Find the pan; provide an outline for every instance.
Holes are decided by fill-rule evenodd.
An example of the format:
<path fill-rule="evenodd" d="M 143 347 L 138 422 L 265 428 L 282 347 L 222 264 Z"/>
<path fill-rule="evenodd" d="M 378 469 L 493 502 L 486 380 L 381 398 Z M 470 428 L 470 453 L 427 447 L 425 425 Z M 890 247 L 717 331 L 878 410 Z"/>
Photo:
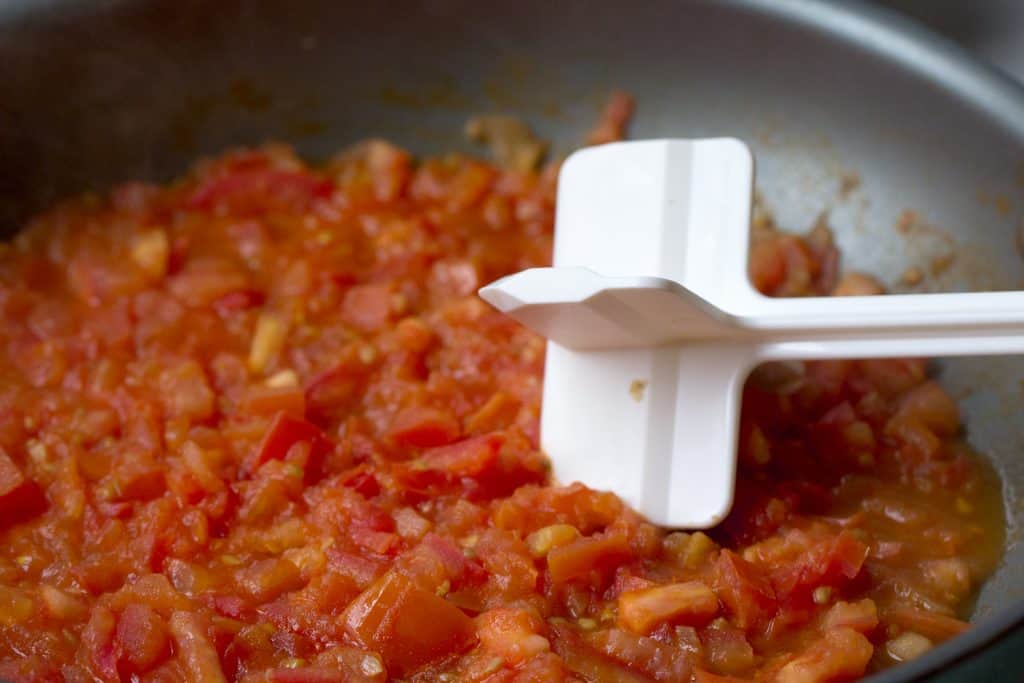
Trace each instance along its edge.
<path fill-rule="evenodd" d="M 600 100 L 612 86 L 628 89 L 640 102 L 632 133 L 636 137 L 737 135 L 752 144 L 758 162 L 758 191 L 782 225 L 804 229 L 826 213 L 848 267 L 866 269 L 898 284 L 909 264 L 925 264 L 924 291 L 1016 289 L 1024 277 L 1020 248 L 1024 185 L 1024 90 L 944 40 L 884 10 L 859 3 L 804 0 L 652 0 L 642 3 L 522 0 L 512 3 L 435 0 L 372 3 L 168 0 L 9 0 L 0 9 L 0 230 L 9 237 L 27 215 L 57 198 L 130 178 L 167 179 L 182 171 L 195 156 L 268 139 L 285 140 L 314 160 L 368 135 L 389 138 L 421 154 L 464 147 L 460 126 L 470 114 L 501 111 L 525 118 L 560 152 L 577 145 Z M 978 596 L 972 619 L 977 627 L 911 663 L 875 676 L 875 681 L 1014 679 L 1024 674 L 1024 662 L 1011 654 L 1024 643 L 1024 545 L 1018 542 L 1024 517 L 1024 433 L 1018 416 L 1024 414 L 1024 358 L 970 359 L 941 362 L 942 382 L 959 398 L 971 441 L 995 466 L 1003 478 L 1008 531 L 1004 562 Z M 905 230 L 908 214 L 922 229 Z"/>

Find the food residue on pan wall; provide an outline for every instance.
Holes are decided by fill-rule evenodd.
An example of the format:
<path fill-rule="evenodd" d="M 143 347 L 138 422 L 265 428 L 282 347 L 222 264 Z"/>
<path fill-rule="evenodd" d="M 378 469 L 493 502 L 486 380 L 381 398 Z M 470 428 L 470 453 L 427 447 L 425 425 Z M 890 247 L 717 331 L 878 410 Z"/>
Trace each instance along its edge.
<path fill-rule="evenodd" d="M 900 213 L 895 224 L 895 231 L 905 238 L 908 251 L 908 259 L 913 263 L 904 272 L 898 284 L 920 292 L 965 290 L 986 291 L 1012 289 L 1014 285 L 1009 274 L 997 266 L 991 252 L 979 246 L 961 242 L 951 233 L 925 219 L 919 212 L 907 209 Z"/>
<path fill-rule="evenodd" d="M 503 168 L 524 172 L 535 169 L 540 164 L 547 152 L 547 144 L 538 138 L 526 123 L 515 117 L 496 114 L 472 117 L 467 121 L 464 131 L 469 140 L 487 145 L 495 162 Z"/>
<path fill-rule="evenodd" d="M 644 398 L 646 389 L 648 384 L 648 380 L 636 379 L 631 382 L 629 389 L 629 394 L 636 402 L 642 402 Z"/>

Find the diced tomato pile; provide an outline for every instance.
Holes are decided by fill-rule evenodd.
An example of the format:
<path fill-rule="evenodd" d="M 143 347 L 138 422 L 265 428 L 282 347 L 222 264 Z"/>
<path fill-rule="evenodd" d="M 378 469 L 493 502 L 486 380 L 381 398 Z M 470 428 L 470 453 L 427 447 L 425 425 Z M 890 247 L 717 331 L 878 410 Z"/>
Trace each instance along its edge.
<path fill-rule="evenodd" d="M 504 170 L 457 155 L 415 162 L 401 149 L 373 140 L 313 169 L 279 146 L 235 152 L 202 164 L 170 186 L 131 184 L 60 205 L 32 222 L 0 255 L 0 679 L 19 681 L 272 681 L 287 683 L 414 681 L 844 681 L 915 655 L 965 629 L 960 610 L 997 561 L 1002 543 L 997 482 L 961 441 L 957 406 L 916 360 L 790 364 L 759 368 L 745 388 L 737 509 L 712 533 L 673 533 L 651 526 L 610 494 L 551 480 L 537 441 L 544 342 L 477 299 L 475 288 L 501 275 L 549 262 L 557 165 L 541 171 Z M 755 227 L 751 277 L 762 290 L 775 295 L 875 293 L 881 289 L 867 275 L 840 275 L 838 254 L 822 227 L 803 237 L 782 233 L 763 215 Z M 619 95 L 594 136 L 599 142 L 620 136 L 633 104 Z"/>

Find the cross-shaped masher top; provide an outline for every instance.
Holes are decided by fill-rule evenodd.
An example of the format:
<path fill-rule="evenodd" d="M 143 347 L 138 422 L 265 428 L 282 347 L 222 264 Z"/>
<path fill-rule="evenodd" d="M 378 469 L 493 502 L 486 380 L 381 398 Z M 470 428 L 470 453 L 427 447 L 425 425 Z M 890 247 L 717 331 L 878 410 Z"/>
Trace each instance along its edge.
<path fill-rule="evenodd" d="M 1024 353 L 1024 292 L 957 293 L 866 297 L 772 299 L 755 292 L 746 274 L 754 171 L 752 155 L 744 143 L 734 139 L 656 140 L 609 144 L 576 152 L 564 162 L 559 179 L 553 267 L 526 270 L 499 280 L 479 290 L 485 300 L 549 339 L 541 424 L 542 447 L 552 457 L 556 479 L 613 491 L 655 523 L 678 528 L 708 528 L 722 520 L 733 504 L 741 383 L 753 367 L 765 361 L 833 358 L 912 357 Z"/>

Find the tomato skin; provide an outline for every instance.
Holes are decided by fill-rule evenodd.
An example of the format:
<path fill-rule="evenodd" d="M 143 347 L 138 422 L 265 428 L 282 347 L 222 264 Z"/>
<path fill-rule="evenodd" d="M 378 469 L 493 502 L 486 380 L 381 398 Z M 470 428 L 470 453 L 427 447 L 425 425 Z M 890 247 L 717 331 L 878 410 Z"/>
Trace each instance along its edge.
<path fill-rule="evenodd" d="M 479 437 L 474 437 L 449 445 L 428 449 L 421 458 L 428 468 L 455 477 L 479 477 L 497 462 L 498 456 L 504 440 L 500 434 L 489 434 Z"/>
<path fill-rule="evenodd" d="M 862 542 L 856 539 L 848 532 L 842 531 L 832 539 L 817 544 L 804 553 L 800 560 L 773 572 L 771 578 L 776 594 L 791 604 L 803 606 L 810 600 L 812 591 L 819 586 L 835 587 L 845 585 L 858 576 L 868 553 L 868 547 Z"/>
<path fill-rule="evenodd" d="M 347 633 L 360 645 L 381 655 L 389 671 L 399 676 L 407 675 L 432 662 L 471 647 L 475 640 L 473 622 L 456 607 L 440 597 L 416 587 L 412 581 L 401 574 L 389 572 L 365 591 L 350 604 L 342 617 Z"/>
<path fill-rule="evenodd" d="M 46 505 L 46 500 L 42 490 L 35 482 L 25 477 L 21 470 L 6 453 L 0 450 L 0 528 L 34 516 L 42 511 Z"/>
<path fill-rule="evenodd" d="M 742 629 L 749 629 L 769 617 L 778 608 L 775 593 L 767 579 L 757 568 L 730 550 L 722 549 L 716 564 L 716 593 L 732 614 L 737 625 Z"/>
<path fill-rule="evenodd" d="M 170 654 L 170 650 L 167 630 L 162 620 L 152 609 L 142 604 L 132 604 L 127 606 L 118 619 L 116 633 L 116 643 L 120 653 L 120 658 L 124 671 L 130 674 L 138 674 L 149 670 Z"/>
<path fill-rule="evenodd" d="M 365 498 L 369 499 L 379 494 L 381 489 L 372 469 L 369 465 L 364 464 L 356 467 L 343 475 L 339 482 L 343 486 L 350 488 L 358 492 Z"/>
<path fill-rule="evenodd" d="M 344 672 L 318 666 L 304 666 L 295 668 L 277 668 L 270 671 L 268 675 L 270 680 L 274 683 L 349 683 L 351 678 Z"/>
<path fill-rule="evenodd" d="M 619 613 L 618 618 L 621 625 L 629 630 L 646 636 L 655 626 L 666 622 L 702 625 L 716 615 L 719 609 L 718 599 L 712 590 L 700 581 L 664 585 L 623 593 L 618 597 Z"/>
<path fill-rule="evenodd" d="M 316 198 L 328 197 L 333 189 L 333 183 L 320 180 L 303 173 L 292 172 L 269 168 L 254 168 L 240 170 L 225 176 L 213 179 L 195 190 L 187 201 L 188 208 L 203 211 L 224 208 L 239 214 L 253 213 L 284 205 L 304 205 Z"/>
<path fill-rule="evenodd" d="M 262 415 L 274 415 L 280 411 L 291 417 L 300 419 L 304 417 L 306 404 L 305 392 L 300 387 L 280 387 L 256 386 L 248 389 L 240 404 L 239 408 L 247 413 Z"/>
<path fill-rule="evenodd" d="M 858 676 L 865 670 L 873 652 L 873 647 L 865 636 L 849 628 L 835 628 L 827 631 L 824 636 L 781 668 L 774 679 L 779 683 L 807 683 L 811 681 L 826 681 L 849 680 Z"/>
<path fill-rule="evenodd" d="M 906 629 L 910 629 L 937 641 L 943 641 L 962 633 L 970 627 L 968 623 L 956 618 L 907 606 L 895 606 L 884 611 L 882 616 L 885 621 L 898 625 Z"/>
<path fill-rule="evenodd" d="M 227 293 L 214 300 L 212 304 L 215 310 L 222 316 L 226 316 L 236 312 L 246 310 L 260 306 L 265 300 L 265 295 L 260 291 L 253 289 L 244 289 Z"/>
<path fill-rule="evenodd" d="M 575 630 L 565 623 L 551 623 L 552 648 L 562 659 L 566 667 L 571 671 L 580 675 L 587 681 L 633 683 L 647 683 L 649 679 L 610 659 L 587 644 Z"/>
<path fill-rule="evenodd" d="M 342 313 L 345 320 L 358 330 L 365 332 L 377 331 L 387 325 L 391 317 L 392 299 L 392 293 L 389 286 L 376 284 L 356 285 L 349 289 L 344 298 L 342 305 Z"/>
<path fill-rule="evenodd" d="M 612 533 L 581 538 L 568 544 L 552 549 L 547 558 L 549 575 L 554 582 L 562 583 L 583 577 L 593 571 L 603 569 L 633 557 L 633 551 L 624 534 Z"/>
<path fill-rule="evenodd" d="M 117 649 L 115 645 L 116 619 L 109 609 L 102 607 L 97 607 L 92 610 L 90 618 L 82 634 L 81 645 L 94 672 L 101 681 L 119 681 L 119 676 L 117 669 Z"/>
<path fill-rule="evenodd" d="M 725 676 L 711 673 L 707 671 L 698 669 L 694 672 L 693 683 L 741 683 L 750 679 Z"/>
<path fill-rule="evenodd" d="M 284 458 L 291 446 L 300 441 L 308 442 L 311 448 L 310 455 L 311 459 L 325 455 L 333 447 L 320 429 L 308 421 L 290 416 L 285 411 L 280 411 L 275 416 L 257 449 L 256 460 L 256 465 L 259 466 L 272 459 L 280 460 Z"/>
<path fill-rule="evenodd" d="M 421 448 L 429 448 L 447 445 L 455 441 L 460 436 L 460 424 L 449 412 L 433 408 L 418 406 L 404 409 L 395 416 L 389 431 L 389 436 L 397 445 Z"/>

